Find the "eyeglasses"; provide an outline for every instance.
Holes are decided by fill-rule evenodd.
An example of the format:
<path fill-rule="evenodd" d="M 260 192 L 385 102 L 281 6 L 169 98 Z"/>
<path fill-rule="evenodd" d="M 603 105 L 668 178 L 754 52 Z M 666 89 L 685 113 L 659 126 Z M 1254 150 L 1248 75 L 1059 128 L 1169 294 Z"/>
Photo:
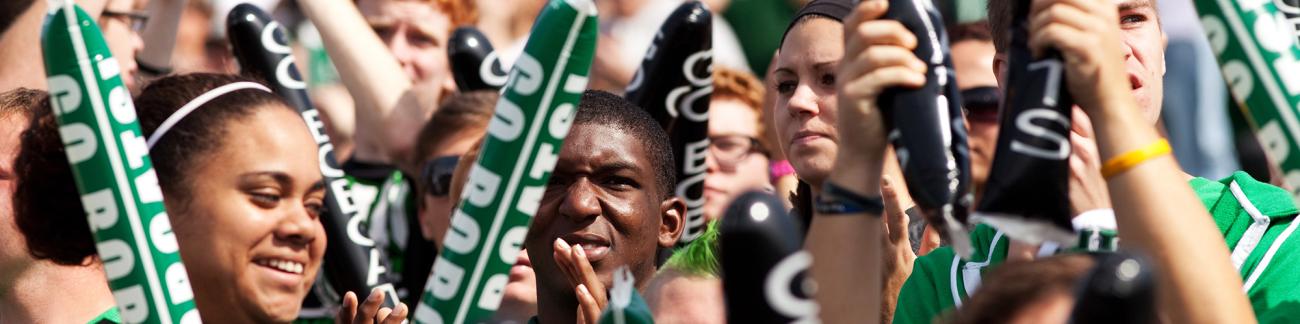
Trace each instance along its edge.
<path fill-rule="evenodd" d="M 709 152 L 711 157 L 715 160 L 719 167 L 725 170 L 734 170 L 736 165 L 740 163 L 752 153 L 768 154 L 757 138 L 749 136 L 739 135 L 721 135 L 719 136 L 710 136 Z"/>
<path fill-rule="evenodd" d="M 979 122 L 998 123 L 998 107 L 1001 94 L 997 87 L 978 87 L 961 91 L 962 108 L 970 121 L 975 122 Z"/>
<path fill-rule="evenodd" d="M 149 15 L 143 11 L 118 11 L 106 9 L 101 13 L 102 17 L 110 19 L 120 19 L 130 27 L 132 31 L 138 34 L 143 31 L 149 18 Z"/>
<path fill-rule="evenodd" d="M 423 185 L 426 189 L 426 194 L 436 197 L 444 197 L 449 194 L 452 180 L 455 169 L 461 156 L 452 155 L 454 156 L 443 156 L 432 159 L 425 164 L 422 170 L 420 178 Z"/>

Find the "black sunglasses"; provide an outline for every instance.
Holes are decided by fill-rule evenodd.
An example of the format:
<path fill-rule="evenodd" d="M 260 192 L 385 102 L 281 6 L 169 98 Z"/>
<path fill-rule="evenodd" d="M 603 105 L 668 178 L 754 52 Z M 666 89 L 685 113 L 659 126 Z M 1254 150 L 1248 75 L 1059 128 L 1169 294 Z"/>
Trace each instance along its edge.
<path fill-rule="evenodd" d="M 460 158 L 457 154 L 452 156 L 443 156 L 435 158 L 425 163 L 422 170 L 420 180 L 426 189 L 426 194 L 436 197 L 446 197 L 449 193 L 454 172 Z"/>
<path fill-rule="evenodd" d="M 977 87 L 964 90 L 960 92 L 962 103 L 962 107 L 968 118 L 973 121 L 998 122 L 998 111 L 999 101 L 1001 94 L 997 87 Z"/>

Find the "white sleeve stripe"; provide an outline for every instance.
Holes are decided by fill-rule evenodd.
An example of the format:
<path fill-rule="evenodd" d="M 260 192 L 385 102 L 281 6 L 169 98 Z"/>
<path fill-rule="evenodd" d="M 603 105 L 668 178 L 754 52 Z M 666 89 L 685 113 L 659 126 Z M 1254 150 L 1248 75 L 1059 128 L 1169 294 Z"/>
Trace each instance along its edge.
<path fill-rule="evenodd" d="M 1262 214 L 1253 204 L 1244 193 L 1235 180 L 1229 184 L 1231 192 L 1238 202 L 1241 207 L 1250 215 L 1253 221 L 1248 227 L 1242 237 L 1236 245 L 1231 254 L 1231 260 L 1234 267 L 1239 271 L 1245 261 L 1253 252 L 1260 242 L 1268 227 L 1269 227 L 1270 219 Z"/>
<path fill-rule="evenodd" d="M 952 297 L 954 302 L 954 308 L 960 308 L 962 305 L 962 299 L 958 291 L 957 278 L 956 276 L 961 260 L 959 256 L 954 255 L 951 267 L 950 276 L 950 288 L 952 293 Z"/>
<path fill-rule="evenodd" d="M 990 264 L 997 247 L 1004 235 L 1002 231 L 997 231 L 988 248 L 988 252 L 986 258 L 981 262 L 967 262 L 962 268 L 963 287 L 967 296 L 973 295 L 980 286 L 982 281 L 982 275 L 981 270 Z M 953 296 L 955 307 L 960 308 L 962 302 L 956 281 L 957 270 L 962 260 L 958 257 L 954 255 L 954 261 L 951 272 L 951 289 Z"/>
<path fill-rule="evenodd" d="M 1293 218 L 1291 222 L 1287 227 L 1274 241 L 1261 260 L 1258 266 L 1253 270 L 1243 286 L 1243 292 L 1249 292 L 1259 277 L 1265 270 L 1269 264 L 1272 258 L 1293 232 L 1300 223 L 1300 218 Z"/>

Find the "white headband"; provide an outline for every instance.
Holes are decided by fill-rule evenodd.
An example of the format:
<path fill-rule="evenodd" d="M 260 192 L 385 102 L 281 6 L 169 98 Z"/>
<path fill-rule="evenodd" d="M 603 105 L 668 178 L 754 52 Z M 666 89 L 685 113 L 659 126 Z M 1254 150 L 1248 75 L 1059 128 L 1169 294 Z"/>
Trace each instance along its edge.
<path fill-rule="evenodd" d="M 185 117 L 201 106 L 208 102 L 228 93 L 244 89 L 257 89 L 268 92 L 273 92 L 265 86 L 257 83 L 244 81 L 227 84 L 213 89 L 200 95 L 184 105 L 162 122 L 159 126 L 147 140 L 147 145 L 150 150 L 168 131 Z"/>

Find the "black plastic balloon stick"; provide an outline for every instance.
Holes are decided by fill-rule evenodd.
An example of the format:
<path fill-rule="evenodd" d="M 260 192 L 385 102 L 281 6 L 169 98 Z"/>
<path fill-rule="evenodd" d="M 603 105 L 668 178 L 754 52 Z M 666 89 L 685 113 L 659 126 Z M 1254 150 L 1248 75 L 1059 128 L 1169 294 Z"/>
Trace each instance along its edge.
<path fill-rule="evenodd" d="M 1102 253 L 1094 255 L 1098 263 L 1080 282 L 1076 293 L 1076 302 L 1071 314 L 1070 323 L 1092 323 L 1123 324 L 1152 323 L 1157 322 L 1155 301 L 1156 273 L 1151 262 L 1140 256 L 1121 253 Z"/>
<path fill-rule="evenodd" d="M 970 250 L 965 230 L 966 216 L 969 211 L 969 199 L 967 195 L 968 157 L 964 126 L 961 122 L 960 108 L 953 106 L 960 102 L 955 85 L 942 17 L 929 1 L 892 0 L 884 17 L 897 21 L 916 35 L 918 42 L 913 54 L 928 65 L 925 84 L 919 88 L 896 87 L 884 90 L 878 100 L 888 131 L 888 137 L 894 148 L 904 175 L 908 190 L 931 224 L 935 224 L 961 254 L 966 255 Z"/>
<path fill-rule="evenodd" d="M 1049 240 L 1072 245 L 1076 240 L 1071 222 L 1069 194 L 1068 187 L 1072 98 L 1068 92 L 1060 53 L 1052 49 L 1036 59 L 1027 47 L 1028 38 L 1027 19 L 1029 0 L 1016 2 L 1015 7 L 1007 65 L 1008 74 L 994 159 L 977 213 L 981 221 L 997 227 L 1011 237 L 1033 244 Z"/>
<path fill-rule="evenodd" d="M 459 27 L 453 31 L 449 39 L 448 52 L 448 58 L 457 87 L 462 92 L 466 92 L 478 90 L 496 90 L 501 88 L 507 80 L 507 72 L 504 70 L 498 55 L 487 37 L 477 29 L 472 26 Z"/>
<path fill-rule="evenodd" d="M 727 208 L 719 226 L 719 254 L 728 323 L 788 323 L 817 319 L 818 306 L 812 295 L 814 287 L 808 270 L 812 260 L 811 254 L 802 250 L 803 234 L 798 221 L 788 213 L 779 198 L 771 194 L 757 191 L 746 193 L 736 198 Z"/>
<path fill-rule="evenodd" d="M 696 239 L 703 233 L 707 222 L 703 213 L 704 197 L 705 158 L 708 153 L 708 110 L 712 89 L 712 45 L 711 40 L 712 14 L 700 1 L 689 1 L 679 6 L 661 26 L 628 88 L 626 98 L 649 112 L 670 133 L 676 164 L 677 184 L 674 192 L 687 203 L 686 228 L 679 241 L 679 247 Z"/>

